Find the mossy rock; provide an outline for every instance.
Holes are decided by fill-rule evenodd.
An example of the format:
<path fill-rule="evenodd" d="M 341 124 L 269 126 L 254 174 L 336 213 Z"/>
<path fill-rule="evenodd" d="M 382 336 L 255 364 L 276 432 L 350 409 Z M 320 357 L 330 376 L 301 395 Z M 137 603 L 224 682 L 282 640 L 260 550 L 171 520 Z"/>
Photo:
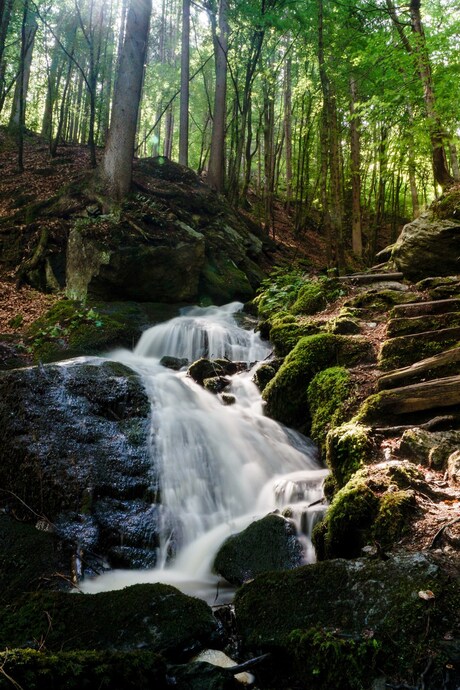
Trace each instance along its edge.
<path fill-rule="evenodd" d="M 303 337 L 321 332 L 322 328 L 321 324 L 313 322 L 286 321 L 285 319 L 275 321 L 274 325 L 270 328 L 269 335 L 269 341 L 273 344 L 276 355 L 280 357 L 284 357 L 288 355 L 290 351 L 294 348 L 298 341 Z"/>
<path fill-rule="evenodd" d="M 396 305 L 420 301 L 421 297 L 419 294 L 411 291 L 403 291 L 387 289 L 385 290 L 372 290 L 372 289 L 361 293 L 350 299 L 346 303 L 347 307 L 354 308 L 365 309 L 369 311 L 387 311 Z"/>
<path fill-rule="evenodd" d="M 263 392 L 269 382 L 273 379 L 276 374 L 278 368 L 267 362 L 259 366 L 254 373 L 253 380 L 261 392 Z"/>
<path fill-rule="evenodd" d="M 133 585 L 122 590 L 89 595 L 77 595 L 72 593 L 46 592 L 27 595 L 12 608 L 4 608 L 0 613 L 0 648 L 13 648 L 39 646 L 41 640 L 46 640 L 46 649 L 51 652 L 78 650 L 79 649 L 133 651 L 144 648 L 153 653 L 163 653 L 168 659 L 179 660 L 185 655 L 214 644 L 220 644 L 220 630 L 211 610 L 205 602 L 185 595 L 169 585 L 157 584 Z"/>
<path fill-rule="evenodd" d="M 4 674 L 0 678 L 0 688 L 11 689 L 13 685 L 10 678 L 14 679 L 14 687 L 30 690 L 90 690 L 94 688 L 117 690 L 150 690 L 153 686 L 157 690 L 164 690 L 168 687 L 166 663 L 161 656 L 144 650 L 130 652 L 82 650 L 69 652 L 61 651 L 51 652 L 32 649 L 9 649 L 0 653 L 0 664 Z"/>
<path fill-rule="evenodd" d="M 330 320 L 328 327 L 329 332 L 336 334 L 347 335 L 355 335 L 360 333 L 361 328 L 357 320 L 346 316 L 340 316 Z"/>
<path fill-rule="evenodd" d="M 303 554 L 302 546 L 296 537 L 296 529 L 292 522 L 278 515 L 269 515 L 254 522 L 241 532 L 228 538 L 221 547 L 216 556 L 213 567 L 214 571 L 221 575 L 231 584 L 240 585 L 261 573 L 276 570 L 285 570 L 297 567 L 302 564 Z"/>
<path fill-rule="evenodd" d="M 363 547 L 370 542 L 377 540 L 384 549 L 391 549 L 409 524 L 414 514 L 416 505 L 412 488 L 423 483 L 423 476 L 414 466 L 407 462 L 390 462 L 372 466 L 368 466 L 355 472 L 347 484 L 336 493 L 323 521 L 316 526 L 313 532 L 313 542 L 319 560 L 335 558 L 355 558 L 359 556 Z"/>
<path fill-rule="evenodd" d="M 217 361 L 213 361 L 206 358 L 201 358 L 189 366 L 187 373 L 194 381 L 200 385 L 204 386 L 204 380 L 225 375 L 225 369 Z"/>
<path fill-rule="evenodd" d="M 417 283 L 417 288 L 422 291 L 427 291 L 431 300 L 444 299 L 448 299 L 454 297 L 460 296 L 460 280 L 458 275 L 451 275 L 444 277 L 434 277 L 426 278 Z"/>
<path fill-rule="evenodd" d="M 296 300 L 289 309 L 294 314 L 298 314 L 311 315 L 321 311 L 326 307 L 328 303 L 333 301 L 344 293 L 344 286 L 334 279 L 325 279 L 309 280 L 298 291 Z"/>
<path fill-rule="evenodd" d="M 387 333 L 387 337 L 393 337 L 439 330 L 447 328 L 455 327 L 460 325 L 460 312 L 447 312 L 447 313 L 431 315 L 425 315 L 417 317 L 410 317 L 393 319 L 388 322 Z"/>
<path fill-rule="evenodd" d="M 331 688 L 370 690 L 376 680 L 383 676 L 388 684 L 413 686 L 413 679 L 421 676 L 426 668 L 427 658 L 433 659 L 431 673 L 426 675 L 426 687 L 434 690 L 441 687 L 446 663 L 451 663 L 454 669 L 460 649 L 460 632 L 457 612 L 460 605 L 460 582 L 447 563 L 428 555 L 415 553 L 391 556 L 386 560 L 359 559 L 351 562 L 341 559 L 309 565 L 283 573 L 270 573 L 259 576 L 238 591 L 235 598 L 235 610 L 239 633 L 245 654 L 271 652 L 272 664 L 265 677 L 266 687 L 287 688 L 299 687 L 320 690 Z M 434 601 L 424 601 L 417 592 L 432 590 L 435 596 Z M 455 641 L 446 644 L 444 637 L 447 628 Z"/>
<path fill-rule="evenodd" d="M 343 367 L 331 367 L 320 372 L 314 377 L 309 386 L 307 392 L 309 413 L 311 417 L 311 437 L 320 447 L 324 447 L 327 434 L 329 430 L 343 421 L 345 403 L 349 400 L 352 388 L 350 375 L 347 369 Z"/>
<path fill-rule="evenodd" d="M 400 444 L 400 453 L 404 456 L 414 460 L 422 464 L 427 465 L 439 470 L 445 470 L 449 456 L 454 450 L 460 446 L 460 431 L 446 431 L 432 432 L 415 427 L 404 431 Z"/>
<path fill-rule="evenodd" d="M 326 462 L 338 487 L 341 488 L 348 482 L 352 475 L 371 459 L 372 445 L 369 434 L 369 429 L 362 425 L 352 422 L 348 422 L 329 431 L 326 440 Z"/>
<path fill-rule="evenodd" d="M 214 376 L 209 378 L 205 378 L 203 381 L 203 386 L 207 391 L 217 395 L 223 391 L 228 387 L 230 383 L 230 378 L 223 376 Z"/>
<path fill-rule="evenodd" d="M 295 347 L 286 358 L 275 377 L 268 384 L 263 393 L 263 397 L 267 404 L 266 409 L 267 415 L 288 426 L 308 431 L 310 423 L 308 407 L 308 387 L 314 376 L 321 371 L 337 364 L 352 366 L 361 361 L 369 361 L 373 355 L 371 344 L 366 339 L 322 333 L 301 338 Z"/>
<path fill-rule="evenodd" d="M 3 513 L 0 517 L 0 604 L 4 606 L 10 603 L 25 592 L 41 589 L 60 588 L 67 589 L 71 586 L 66 584 L 66 577 L 70 583 L 71 576 L 70 569 L 70 550 L 65 548 L 62 542 L 56 535 L 52 526 L 44 520 L 38 521 L 34 525 L 21 522 Z"/>
<path fill-rule="evenodd" d="M 247 273 L 237 266 L 230 258 L 222 256 L 216 256 L 211 260 L 207 260 L 201 272 L 199 287 L 199 293 L 201 297 L 210 297 L 214 303 L 220 304 L 224 304 L 236 299 L 246 301 L 253 297 L 254 290 L 248 278 Z"/>

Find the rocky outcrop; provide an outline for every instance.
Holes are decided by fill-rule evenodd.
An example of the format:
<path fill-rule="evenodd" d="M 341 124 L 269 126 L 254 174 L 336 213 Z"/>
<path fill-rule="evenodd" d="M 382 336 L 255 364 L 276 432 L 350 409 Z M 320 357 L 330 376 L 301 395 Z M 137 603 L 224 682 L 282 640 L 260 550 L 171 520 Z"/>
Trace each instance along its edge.
<path fill-rule="evenodd" d="M 125 204 L 121 213 L 101 216 L 98 208 L 87 217 L 77 220 L 68 240 L 66 291 L 72 299 L 83 299 L 87 296 L 105 300 L 126 300 L 175 303 L 197 301 L 206 297 L 219 305 L 237 299 L 245 301 L 251 298 L 262 277 L 262 273 L 257 263 L 263 253 L 264 239 L 255 235 L 230 207 L 225 199 L 214 192 L 191 171 L 163 158 L 139 160 L 134 173 L 135 181 L 142 192 Z"/>
<path fill-rule="evenodd" d="M 413 688 L 414 680 L 423 674 L 424 686 L 432 689 L 442 687 L 445 665 L 450 663 L 451 675 L 458 679 L 458 660 L 460 652 L 460 632 L 457 611 L 460 601 L 460 584 L 457 573 L 451 573 L 447 565 L 428 555 L 416 553 L 390 557 L 386 560 L 361 559 L 353 561 L 337 560 L 305 566 L 289 572 L 263 574 L 237 592 L 235 606 L 238 628 L 246 652 L 272 652 L 273 665 L 267 672 L 267 687 L 306 687 L 310 689 L 339 688 L 348 690 L 359 687 L 370 689 L 378 678 L 384 687 L 393 680 Z M 433 660 L 427 668 L 427 659 Z"/>
<path fill-rule="evenodd" d="M 240 585 L 247 581 L 264 572 L 291 569 L 301 565 L 303 557 L 302 547 L 296 536 L 296 529 L 292 522 L 278 515 L 267 515 L 266 517 L 253 523 L 243 531 L 228 538 L 221 547 L 214 562 L 214 570 L 232 584 Z"/>
<path fill-rule="evenodd" d="M 403 230 L 392 250 L 391 259 L 408 280 L 417 281 L 430 276 L 447 276 L 456 274 L 460 272 L 460 223 L 456 210 L 459 206 L 460 196 L 458 192 L 447 195 L 440 200 L 418 218 L 404 226 Z"/>
<path fill-rule="evenodd" d="M 76 552 L 93 552 L 124 565 L 153 565 L 155 561 L 157 510 L 154 498 L 155 476 L 147 446 L 149 437 L 150 405 L 141 383 L 132 370 L 120 364 L 95 360 L 49 365 L 0 373 L 0 430 L 2 453 L 0 468 L 0 484 L 4 490 L 1 497 L 3 507 L 14 511 L 15 516 L 35 523 L 38 517 Z"/>

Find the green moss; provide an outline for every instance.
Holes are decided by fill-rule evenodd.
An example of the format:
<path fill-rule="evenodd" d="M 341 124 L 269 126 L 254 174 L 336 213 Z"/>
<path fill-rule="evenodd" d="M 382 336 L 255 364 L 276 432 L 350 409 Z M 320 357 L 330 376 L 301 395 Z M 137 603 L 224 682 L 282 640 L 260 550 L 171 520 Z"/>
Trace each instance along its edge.
<path fill-rule="evenodd" d="M 327 306 L 327 300 L 323 290 L 322 285 L 318 282 L 311 281 L 307 283 L 299 290 L 296 301 L 294 303 L 291 308 L 292 314 L 303 314 L 310 315 L 319 312 Z"/>
<path fill-rule="evenodd" d="M 254 374 L 253 380 L 261 392 L 263 392 L 269 382 L 273 379 L 276 374 L 277 369 L 269 363 L 264 363 L 258 367 Z"/>
<path fill-rule="evenodd" d="M 68 690 L 90 690 L 94 688 L 116 690 L 150 690 L 153 686 L 159 690 L 167 687 L 166 678 L 166 665 L 163 659 L 150 651 L 123 652 L 95 651 L 88 650 L 71 652 L 59 652 L 55 653 L 38 651 L 31 649 L 14 649 L 0 653 L 0 666 L 3 672 L 0 678 L 0 688 L 23 688 L 29 690 L 51 690 L 61 688 Z M 8 677 L 15 679 L 13 684 Z"/>
<path fill-rule="evenodd" d="M 322 528 L 318 528 L 313 535 L 313 541 L 318 557 L 331 558 L 353 558 L 359 556 L 362 548 L 367 543 L 370 532 L 370 527 L 378 514 L 379 506 L 379 499 L 368 486 L 363 477 L 358 472 L 335 496 L 327 512 Z"/>
<path fill-rule="evenodd" d="M 321 326 L 314 323 L 304 322 L 304 323 L 296 321 L 295 317 L 285 317 L 280 321 L 276 321 L 269 331 L 269 339 L 274 346 L 275 352 L 278 356 L 283 357 L 287 356 L 301 338 L 310 335 L 320 332 Z"/>
<path fill-rule="evenodd" d="M 432 204 L 431 209 L 436 217 L 440 219 L 458 218 L 460 211 L 460 190 L 458 189 L 450 190 L 442 194 L 438 200 Z"/>
<path fill-rule="evenodd" d="M 311 437 L 317 442 L 320 447 L 324 446 L 326 436 L 330 428 L 339 424 L 343 420 L 344 404 L 350 398 L 351 386 L 350 375 L 346 368 L 340 367 L 331 367 L 320 372 L 314 377 L 309 386 L 307 393 L 309 410 L 311 418 Z"/>
<path fill-rule="evenodd" d="M 337 337 L 331 334 L 318 334 L 301 338 L 297 344 L 287 357 L 275 377 L 264 390 L 263 397 L 267 404 L 266 411 L 269 416 L 291 427 L 304 428 L 308 425 L 308 387 L 315 374 L 336 362 L 338 354 L 338 345 Z"/>
<path fill-rule="evenodd" d="M 409 291 L 405 292 L 394 290 L 373 290 L 371 289 L 356 296 L 347 301 L 346 305 L 351 308 L 357 308 L 375 311 L 387 311 L 396 304 L 404 304 L 420 300 L 420 295 Z"/>
<path fill-rule="evenodd" d="M 382 370 L 387 371 L 404 367 L 444 351 L 451 348 L 457 344 L 459 340 L 459 328 L 453 328 L 451 333 L 447 332 L 440 333 L 435 331 L 431 333 L 425 333 L 422 339 L 419 334 L 396 337 L 390 339 L 384 342 L 381 348 L 379 356 L 379 366 Z"/>
<path fill-rule="evenodd" d="M 362 425 L 353 422 L 349 422 L 333 429 L 328 433 L 326 440 L 326 462 L 338 486 L 343 487 L 356 471 L 357 471 L 369 460 L 372 448 L 369 436 L 369 429 Z"/>
<path fill-rule="evenodd" d="M 340 636 L 340 631 L 334 632 L 317 627 L 306 630 L 293 630 L 289 637 L 289 655 L 292 661 L 295 677 L 303 679 L 304 686 L 312 690 L 324 690 L 324 688 L 339 688 L 343 690 L 364 690 L 369 687 L 369 680 L 376 672 L 379 652 L 381 645 L 376 639 L 352 639 Z"/>
<path fill-rule="evenodd" d="M 308 407 L 308 387 L 314 376 L 321 371 L 332 366 L 339 364 L 350 366 L 362 361 L 368 361 L 372 356 L 372 346 L 365 339 L 352 337 L 334 335 L 327 333 L 321 333 L 315 335 L 303 337 L 288 355 L 276 375 L 264 390 L 263 397 L 267 404 L 266 413 L 273 418 L 289 426 L 308 431 L 310 422 Z"/>
<path fill-rule="evenodd" d="M 415 511 L 416 507 L 415 493 L 411 490 L 404 490 L 386 493 L 380 500 L 379 510 L 373 526 L 373 537 L 385 548 L 389 548 L 401 537 L 409 519 Z"/>
<path fill-rule="evenodd" d="M 282 310 L 287 309 L 293 304 L 297 296 L 299 290 L 304 283 L 304 279 L 301 272 L 296 270 L 288 272 L 282 269 L 275 269 L 269 277 L 262 282 L 259 293 L 253 302 L 257 309 L 260 319 L 267 319 L 273 314 Z"/>
<path fill-rule="evenodd" d="M 460 326 L 460 312 L 449 312 L 444 314 L 426 315 L 415 317 L 396 318 L 389 321 L 387 331 L 387 337 L 391 337 L 415 334 L 416 333 L 424 333 L 428 331 L 434 331 L 452 327 Z"/>

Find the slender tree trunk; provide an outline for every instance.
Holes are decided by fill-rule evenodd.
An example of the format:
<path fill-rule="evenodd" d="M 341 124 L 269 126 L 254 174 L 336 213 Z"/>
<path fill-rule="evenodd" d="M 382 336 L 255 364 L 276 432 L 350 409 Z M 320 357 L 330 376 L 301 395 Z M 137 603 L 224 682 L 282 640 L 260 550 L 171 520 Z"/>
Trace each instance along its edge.
<path fill-rule="evenodd" d="M 131 185 L 134 148 L 138 112 L 141 94 L 150 18 L 152 7 L 152 0 L 131 0 L 127 16 L 125 36 L 114 93 L 112 112 L 111 125 L 102 163 L 101 176 L 107 187 L 109 193 L 116 199 L 120 199 L 128 193 Z"/>
<path fill-rule="evenodd" d="M 292 196 L 292 57 L 289 55 L 286 62 L 284 94 L 284 127 L 285 149 L 286 175 L 286 210 L 289 214 Z"/>
<path fill-rule="evenodd" d="M 180 106 L 179 145 L 179 162 L 181 165 L 188 166 L 189 128 L 189 90 L 190 68 L 190 0 L 183 0 L 182 11 L 182 31 L 181 54 L 181 83 Z"/>
<path fill-rule="evenodd" d="M 61 139 L 64 124 L 66 104 L 67 104 L 67 96 L 71 80 L 73 65 L 72 57 L 74 49 L 72 48 L 68 62 L 68 67 L 66 80 L 62 96 L 61 102 L 59 119 L 56 134 L 51 144 L 50 153 L 52 157 L 56 156 L 58 147 Z"/>
<path fill-rule="evenodd" d="M 351 74 L 350 79 L 350 132 L 351 154 L 351 170 L 352 192 L 352 250 L 358 257 L 362 257 L 362 237 L 361 214 L 361 155 L 360 132 L 360 121 L 356 113 L 357 91 L 356 79 Z"/>
<path fill-rule="evenodd" d="M 0 113 L 4 103 L 5 96 L 4 95 L 5 88 L 4 84 L 5 80 L 5 67 L 4 54 L 6 38 L 10 22 L 13 4 L 13 0 L 1 0 L 0 25 L 0 97 Z"/>
<path fill-rule="evenodd" d="M 21 57 L 20 74 L 16 84 L 10 118 L 10 126 L 15 127 L 19 126 L 21 118 L 21 112 L 25 113 L 26 101 L 27 97 L 30 74 L 35 37 L 38 26 L 36 20 L 35 15 L 30 9 L 28 0 L 25 0 L 21 33 Z"/>
<path fill-rule="evenodd" d="M 452 173 L 455 181 L 458 182 L 460 181 L 460 170 L 458 158 L 456 145 L 452 142 L 450 142 L 449 146 L 450 160 L 452 169 Z"/>
<path fill-rule="evenodd" d="M 227 81 L 227 60 L 229 27 L 227 18 L 228 10 L 228 0 L 219 0 L 219 31 L 217 31 L 216 18 L 212 13 L 211 16 L 215 61 L 216 82 L 215 87 L 214 107 L 210 157 L 208 173 L 208 183 L 218 191 L 222 192 L 224 188 L 224 181 L 225 125 Z"/>

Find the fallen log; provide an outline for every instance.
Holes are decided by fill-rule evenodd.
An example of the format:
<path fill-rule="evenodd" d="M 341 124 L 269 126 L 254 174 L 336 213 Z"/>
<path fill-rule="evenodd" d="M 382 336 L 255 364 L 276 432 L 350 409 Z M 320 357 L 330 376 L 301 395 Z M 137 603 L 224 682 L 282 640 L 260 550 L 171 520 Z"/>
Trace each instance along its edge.
<path fill-rule="evenodd" d="M 401 387 L 390 390 L 384 390 L 368 398 L 361 409 L 360 416 L 360 421 L 371 424 L 382 419 L 401 415 L 451 407 L 460 404 L 460 375 L 457 375 Z"/>
<path fill-rule="evenodd" d="M 412 381 L 415 379 L 423 378 L 431 372 L 435 373 L 442 369 L 457 365 L 460 367 L 460 348 L 458 346 L 417 362 L 409 366 L 392 371 L 380 377 L 377 382 L 378 390 L 387 390 L 399 386 L 405 382 Z M 455 374 L 458 372 L 449 372 Z"/>
<path fill-rule="evenodd" d="M 422 333 L 395 337 L 387 340 L 381 346 L 379 357 L 379 365 L 382 370 L 389 371 L 411 365 L 420 360 L 425 354 L 436 354 L 456 346 L 460 339 L 460 327 L 444 328 L 437 331 L 427 331 Z"/>
<path fill-rule="evenodd" d="M 426 314 L 415 316 L 397 318 L 393 318 L 388 322 L 387 331 L 387 338 L 396 337 L 404 335 L 412 335 L 428 331 L 437 331 L 443 329 L 460 326 L 460 310 L 457 311 L 449 312 L 438 314 Z"/>
<path fill-rule="evenodd" d="M 338 277 L 338 280 L 344 282 L 348 282 L 364 284 L 369 283 L 385 281 L 398 281 L 403 279 L 403 273 L 399 272 L 395 272 L 393 273 L 376 273 L 356 274 L 352 274 Z"/>

